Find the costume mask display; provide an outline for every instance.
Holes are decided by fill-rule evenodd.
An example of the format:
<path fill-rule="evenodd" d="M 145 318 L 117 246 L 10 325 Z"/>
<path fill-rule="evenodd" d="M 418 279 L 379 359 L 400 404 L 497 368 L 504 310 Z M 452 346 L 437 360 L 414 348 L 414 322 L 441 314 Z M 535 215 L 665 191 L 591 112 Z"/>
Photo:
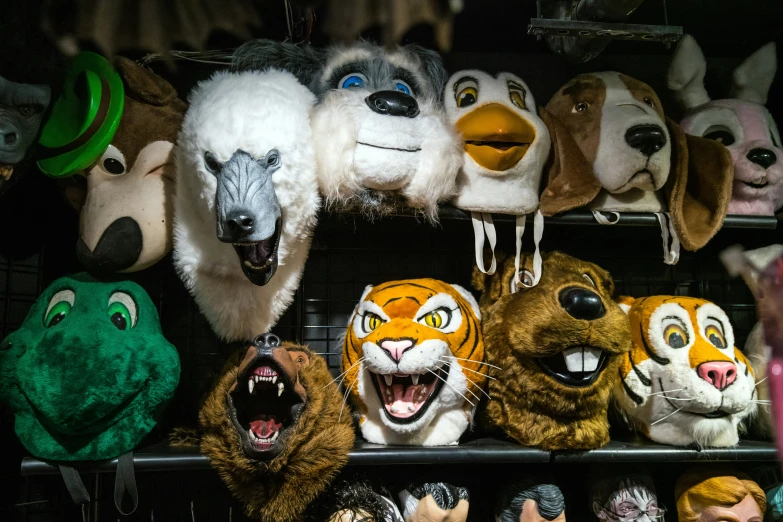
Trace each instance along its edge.
<path fill-rule="evenodd" d="M 759 49 L 734 70 L 730 99 L 711 100 L 704 85 L 707 64 L 702 51 L 692 36 L 686 34 L 679 42 L 671 62 L 667 78 L 668 85 L 686 112 L 680 124 L 684 132 L 718 141 L 730 151 L 734 166 L 733 186 L 728 214 L 774 215 L 783 205 L 783 151 L 779 132 L 771 115 L 764 105 L 777 68 L 775 43 L 771 42 Z"/>
<path fill-rule="evenodd" d="M 399 494 L 400 501 L 403 508 L 403 517 L 405 522 L 463 522 L 467 520 L 470 498 L 468 490 L 463 487 L 458 487 L 445 483 L 432 483 L 411 484 Z"/>
<path fill-rule="evenodd" d="M 97 282 L 85 273 L 58 279 L 45 290 L 33 305 L 20 329 L 6 337 L 0 346 L 0 394 L 15 415 L 14 428 L 23 445 L 36 458 L 59 461 L 86 461 L 109 459 L 123 455 L 118 470 L 128 466 L 132 477 L 132 456 L 128 455 L 153 428 L 164 406 L 172 396 L 179 381 L 180 363 L 177 350 L 163 337 L 156 308 L 142 288 L 130 281 Z M 86 491 L 74 469 L 65 467 L 63 475 L 77 481 L 85 496 Z"/>
<path fill-rule="evenodd" d="M 446 123 L 440 95 L 447 74 L 437 53 L 412 45 L 388 50 L 366 42 L 358 42 L 350 46 L 336 46 L 324 51 L 261 39 L 240 47 L 234 55 L 234 67 L 240 70 L 257 68 L 278 67 L 291 71 L 317 95 L 318 101 L 312 113 L 311 121 L 318 166 L 318 183 L 327 204 L 372 215 L 391 213 L 396 210 L 395 195 L 401 196 L 407 205 L 421 210 L 431 219 L 437 219 L 437 204 L 450 198 L 455 190 L 455 180 L 461 161 L 460 141 L 453 128 Z"/>
<path fill-rule="evenodd" d="M 398 508 L 388 497 L 375 492 L 367 482 L 356 480 L 358 481 L 342 481 L 332 486 L 309 506 L 304 518 L 304 522 L 404 522 Z"/>
<path fill-rule="evenodd" d="M 114 66 L 98 55 L 86 52 L 77 56 L 71 65 L 62 94 L 55 103 L 50 117 L 44 126 L 40 140 L 42 148 L 38 166 L 48 176 L 63 177 L 79 174 L 86 176 L 86 196 L 82 187 L 73 184 L 66 188 L 67 195 L 80 212 L 79 235 L 76 251 L 80 262 L 89 270 L 95 272 L 135 272 L 155 264 L 172 249 L 173 196 L 175 183 L 173 159 L 174 144 L 186 107 L 170 84 L 147 69 L 126 58 L 117 58 Z"/>
<path fill-rule="evenodd" d="M 628 321 L 623 312 L 612 300 L 614 285 L 609 273 L 597 266 L 557 252 L 543 255 L 543 274 L 539 284 L 531 288 L 517 286 L 514 281 L 515 268 L 513 259 L 504 261 L 495 275 L 487 276 L 474 269 L 473 286 L 482 292 L 480 303 L 483 318 L 482 323 L 490 379 L 488 387 L 490 398 L 480 420 L 491 430 L 504 432 L 523 445 L 552 450 L 597 448 L 609 442 L 607 411 L 621 356 L 631 349 Z M 529 277 L 534 264 L 534 255 L 524 254 L 521 263 L 523 277 Z"/>
<path fill-rule="evenodd" d="M 347 461 L 354 442 L 354 433 L 349 414 L 324 360 L 305 347 L 282 342 L 273 334 L 264 334 L 256 338 L 227 362 L 215 386 L 209 394 L 200 412 L 201 448 L 234 496 L 245 505 L 247 516 L 254 520 L 271 520 L 283 522 L 299 520 L 308 504 L 327 487 Z"/>
<path fill-rule="evenodd" d="M 598 520 L 608 522 L 658 522 L 664 520 L 665 508 L 659 504 L 655 486 L 650 476 L 644 468 L 636 468 L 632 474 L 625 473 L 621 470 L 602 466 L 600 470 L 593 470 L 589 481 L 590 489 L 589 493 L 592 510 Z"/>
<path fill-rule="evenodd" d="M 614 397 L 632 424 L 649 438 L 660 443 L 684 446 L 692 444 L 719 447 L 735 445 L 738 441 L 738 425 L 756 409 L 756 380 L 750 363 L 735 346 L 733 330 L 726 313 L 716 305 L 703 299 L 677 296 L 655 296 L 639 299 L 621 298 L 620 302 L 629 315 L 633 348 L 623 359 L 620 369 L 620 377 L 615 386 Z"/>
<path fill-rule="evenodd" d="M 444 102 L 450 123 L 455 126 L 463 138 L 464 161 L 457 178 L 458 193 L 451 202 L 457 207 L 471 212 L 476 240 L 476 263 L 481 271 L 491 275 L 497 270 L 494 252 L 496 234 L 491 213 L 513 214 L 517 216 L 517 266 L 521 247 L 521 237 L 525 229 L 526 215 L 535 213 L 534 224 L 534 236 L 537 263 L 533 271 L 533 281 L 523 281 L 517 276 L 518 284 L 531 286 L 539 283 L 541 262 L 538 247 L 543 231 L 543 216 L 538 212 L 540 185 L 545 167 L 550 160 L 550 171 L 576 170 L 590 175 L 590 166 L 584 161 L 568 131 L 543 108 L 538 115 L 535 101 L 526 83 L 518 77 L 508 72 L 502 72 L 494 76 L 480 70 L 465 70 L 453 74 L 447 83 L 444 94 Z M 485 233 L 488 238 L 493 255 L 490 267 L 485 270 L 483 257 Z"/>
<path fill-rule="evenodd" d="M 588 163 L 592 164 L 594 176 L 582 176 L 579 171 L 568 171 L 551 179 L 541 198 L 541 210 L 544 215 L 553 215 L 584 205 L 592 210 L 600 223 L 613 223 L 601 213 L 644 212 L 655 213 L 658 217 L 664 242 L 664 262 L 674 265 L 678 260 L 680 242 L 686 250 L 696 250 L 704 246 L 723 224 L 731 193 L 732 165 L 730 154 L 720 143 L 685 134 L 677 124 L 664 116 L 662 105 L 656 93 L 645 83 L 616 72 L 603 72 L 579 75 L 561 88 L 547 104 L 547 109 L 568 128 Z M 667 225 L 665 218 L 667 212 L 671 220 Z"/>
<path fill-rule="evenodd" d="M 537 484 L 526 481 L 511 486 L 499 496 L 495 509 L 495 522 L 566 522 L 565 503 L 562 491 L 554 484 Z"/>
<path fill-rule="evenodd" d="M 22 162 L 28 150 L 37 137 L 44 113 L 48 107 L 51 99 L 51 89 L 48 85 L 40 84 L 17 83 L 0 76 L 0 180 L 0 191 L 1 193 L 12 177 L 16 165 Z"/>
<path fill-rule="evenodd" d="M 196 87 L 190 95 L 190 105 L 179 136 L 177 160 L 178 186 L 175 201 L 174 262 L 179 274 L 217 335 L 228 340 L 244 340 L 270 328 L 290 304 L 304 268 L 320 203 L 315 172 L 315 160 L 308 114 L 316 98 L 288 72 L 269 70 L 265 72 L 218 73 Z"/>
<path fill-rule="evenodd" d="M 730 470 L 709 470 L 690 470 L 677 481 L 675 492 L 679 522 L 715 522 L 729 520 L 740 522 L 762 522 L 767 506 L 765 494 L 759 486 L 745 474 Z"/>
<path fill-rule="evenodd" d="M 367 441 L 380 444 L 433 445 L 455 444 L 470 424 L 485 384 L 484 349 L 479 322 L 480 315 L 476 301 L 465 288 L 431 279 L 416 279 L 390 282 L 366 288 L 352 316 L 345 336 L 342 364 L 345 377 L 344 384 L 359 414 L 362 435 Z"/>

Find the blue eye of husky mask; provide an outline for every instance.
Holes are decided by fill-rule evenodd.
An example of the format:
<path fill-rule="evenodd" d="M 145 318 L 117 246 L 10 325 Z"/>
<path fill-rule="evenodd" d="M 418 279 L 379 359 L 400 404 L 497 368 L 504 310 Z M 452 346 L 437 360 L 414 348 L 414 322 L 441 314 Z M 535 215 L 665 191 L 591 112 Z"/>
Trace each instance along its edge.
<path fill-rule="evenodd" d="M 407 95 L 410 95 L 411 93 L 410 87 L 404 82 L 400 80 L 396 80 L 398 81 L 395 81 L 395 89 Z"/>
<path fill-rule="evenodd" d="M 365 86 L 366 81 L 365 76 L 358 74 L 349 74 L 344 77 L 339 83 L 339 87 L 344 89 L 353 88 L 357 88 Z"/>

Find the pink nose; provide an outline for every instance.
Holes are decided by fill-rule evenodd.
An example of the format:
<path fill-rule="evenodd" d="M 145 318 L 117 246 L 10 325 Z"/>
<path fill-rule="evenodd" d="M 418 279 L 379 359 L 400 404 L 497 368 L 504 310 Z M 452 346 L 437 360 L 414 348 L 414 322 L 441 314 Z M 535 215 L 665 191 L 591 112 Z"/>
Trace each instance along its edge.
<path fill-rule="evenodd" d="M 407 339 L 401 340 L 383 340 L 380 344 L 381 348 L 389 354 L 389 355 L 394 361 L 399 362 L 404 352 L 413 347 L 415 343 L 411 340 Z"/>
<path fill-rule="evenodd" d="M 697 368 L 697 372 L 700 377 L 717 388 L 719 390 L 723 390 L 736 380 L 737 370 L 735 364 L 728 362 L 719 361 L 721 362 L 707 362 L 700 364 Z"/>

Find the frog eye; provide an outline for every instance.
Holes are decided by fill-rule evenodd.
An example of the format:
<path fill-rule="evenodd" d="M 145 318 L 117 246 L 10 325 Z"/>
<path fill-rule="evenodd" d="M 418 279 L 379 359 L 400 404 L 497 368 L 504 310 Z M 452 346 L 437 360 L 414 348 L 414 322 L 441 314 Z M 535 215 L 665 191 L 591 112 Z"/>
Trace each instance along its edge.
<path fill-rule="evenodd" d="M 71 310 L 75 299 L 75 293 L 69 289 L 58 291 L 52 298 L 51 298 L 44 317 L 44 325 L 47 327 L 52 327 L 62 322 Z"/>
<path fill-rule="evenodd" d="M 123 292 L 115 292 L 109 297 L 108 308 L 108 315 L 113 325 L 120 330 L 126 330 L 134 327 L 137 321 L 138 313 L 136 304 L 132 297 L 128 294 Z"/>

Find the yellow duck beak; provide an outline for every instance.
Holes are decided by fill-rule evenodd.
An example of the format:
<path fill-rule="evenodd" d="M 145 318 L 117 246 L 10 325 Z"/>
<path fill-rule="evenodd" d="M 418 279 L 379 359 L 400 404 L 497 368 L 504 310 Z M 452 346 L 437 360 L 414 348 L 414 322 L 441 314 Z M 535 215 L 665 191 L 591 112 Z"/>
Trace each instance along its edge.
<path fill-rule="evenodd" d="M 467 114 L 457 121 L 456 128 L 462 134 L 464 142 L 464 149 L 477 164 L 487 169 L 501 172 L 510 169 L 523 158 L 536 136 L 534 127 L 513 111 L 498 103 L 492 103 L 483 106 Z"/>

